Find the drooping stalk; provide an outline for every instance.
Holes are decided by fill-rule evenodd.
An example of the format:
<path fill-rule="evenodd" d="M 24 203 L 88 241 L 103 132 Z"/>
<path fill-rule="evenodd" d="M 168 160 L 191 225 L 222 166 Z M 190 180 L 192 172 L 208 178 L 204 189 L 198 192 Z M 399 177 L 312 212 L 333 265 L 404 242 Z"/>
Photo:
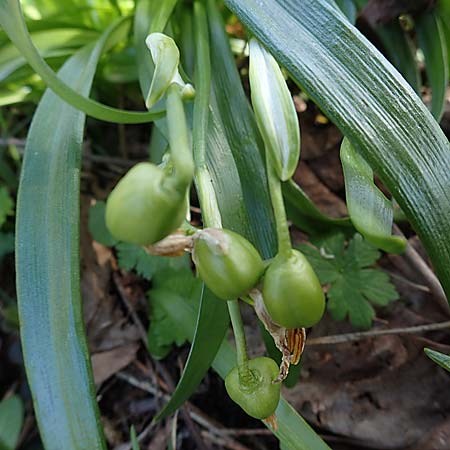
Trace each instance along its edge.
<path fill-rule="evenodd" d="M 55 74 L 51 68 L 43 59 L 34 45 L 31 39 L 26 26 L 21 9 L 19 0 L 0 0 L 0 25 L 5 31 L 32 68 L 37 72 L 50 89 L 74 107 L 95 118 L 106 121 L 120 123 L 143 123 L 152 121 L 163 116 L 165 112 L 161 109 L 155 109 L 150 112 L 138 112 L 122 110 L 105 105 L 88 98 L 81 95 L 63 81 Z M 129 18 L 123 18 L 123 20 L 129 20 Z"/>
<path fill-rule="evenodd" d="M 181 88 L 178 84 L 174 83 L 167 89 L 167 99 L 166 103 L 170 150 L 171 159 L 176 173 L 171 177 L 167 179 L 167 183 L 170 183 L 183 192 L 191 182 L 194 172 L 194 165 L 190 148 L 187 124 L 181 94 Z"/>
<path fill-rule="evenodd" d="M 206 148 L 209 113 L 209 105 L 211 86 L 211 70 L 208 27 L 205 8 L 202 0 L 195 0 L 194 5 L 196 60 L 195 73 L 196 95 L 194 103 L 193 134 L 193 151 L 195 167 L 194 179 L 201 207 L 204 226 L 222 228 L 222 222 L 215 192 L 206 163 Z M 237 359 L 240 377 L 247 379 L 251 377 L 251 372 L 249 371 L 246 341 L 238 300 L 229 300 L 227 304 L 235 338 L 237 353 Z"/>

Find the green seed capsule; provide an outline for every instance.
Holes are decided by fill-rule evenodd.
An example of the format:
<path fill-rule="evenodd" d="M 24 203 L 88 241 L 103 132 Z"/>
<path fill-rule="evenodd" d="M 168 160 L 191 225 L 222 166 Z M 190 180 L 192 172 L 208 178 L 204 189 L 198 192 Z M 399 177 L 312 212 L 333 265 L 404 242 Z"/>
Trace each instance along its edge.
<path fill-rule="evenodd" d="M 324 295 L 319 281 L 314 271 L 305 256 L 298 251 L 292 250 L 290 256 L 278 255 L 270 265 L 265 274 L 263 285 L 263 298 L 266 309 L 274 322 L 283 327 L 290 329 L 311 327 L 319 321 L 324 313 L 325 305 Z"/>
<path fill-rule="evenodd" d="M 238 367 L 233 368 L 229 374 L 225 377 L 225 386 L 228 394 L 232 400 L 236 403 L 249 415 L 258 419 L 265 419 L 274 414 L 279 402 L 280 396 L 281 383 L 274 384 L 271 382 L 277 378 L 279 370 L 278 366 L 272 359 L 265 357 L 259 357 L 248 361 L 248 367 L 250 371 L 248 379 L 244 377 L 240 376 Z"/>
<path fill-rule="evenodd" d="M 208 228 L 197 233 L 194 238 L 193 258 L 200 276 L 211 291 L 217 296 L 225 300 L 235 299 L 247 293 L 256 285 L 264 270 L 264 264 L 258 252 L 252 244 L 240 235 L 229 230 Z"/>
<path fill-rule="evenodd" d="M 169 183 L 165 183 L 166 173 L 160 168 L 150 163 L 140 163 L 135 166 L 121 179 L 108 198 L 106 208 L 106 223 L 109 230 L 114 237 L 119 240 L 140 245 L 150 245 L 161 240 L 180 226 L 185 218 L 186 210 L 186 194 L 172 187 Z"/>

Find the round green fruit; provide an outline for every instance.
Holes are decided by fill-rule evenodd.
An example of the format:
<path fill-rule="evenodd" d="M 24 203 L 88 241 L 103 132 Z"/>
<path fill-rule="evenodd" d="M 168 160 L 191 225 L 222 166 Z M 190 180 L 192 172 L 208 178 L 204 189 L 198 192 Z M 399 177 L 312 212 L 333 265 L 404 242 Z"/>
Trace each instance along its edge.
<path fill-rule="evenodd" d="M 169 183 L 165 183 L 167 175 L 162 169 L 150 163 L 140 163 L 135 166 L 121 179 L 108 198 L 106 208 L 106 224 L 110 232 L 117 240 L 142 245 L 150 245 L 161 240 L 179 227 L 185 218 L 186 210 L 186 191 L 174 189 Z"/>
<path fill-rule="evenodd" d="M 274 414 L 279 402 L 280 396 L 281 383 L 271 383 L 277 378 L 279 371 L 278 365 L 272 359 L 265 357 L 259 357 L 248 361 L 248 366 L 249 372 L 240 376 L 238 367 L 233 368 L 229 374 L 225 377 L 225 386 L 228 394 L 232 400 L 236 403 L 249 415 L 258 419 L 265 419 Z"/>
<path fill-rule="evenodd" d="M 225 300 L 235 299 L 249 292 L 256 284 L 264 272 L 264 265 L 261 257 L 253 245 L 247 240 L 238 234 L 229 230 L 211 228 L 207 228 L 198 232 L 194 237 L 193 259 L 196 265 L 199 275 L 211 291 L 218 297 Z"/>
<path fill-rule="evenodd" d="M 296 328 L 311 327 L 321 319 L 325 308 L 325 298 L 319 281 L 314 271 L 305 256 L 298 251 L 292 250 L 289 256 L 278 255 L 270 265 L 266 272 L 263 283 L 263 298 L 266 309 L 274 322 L 281 326 L 289 329 Z"/>

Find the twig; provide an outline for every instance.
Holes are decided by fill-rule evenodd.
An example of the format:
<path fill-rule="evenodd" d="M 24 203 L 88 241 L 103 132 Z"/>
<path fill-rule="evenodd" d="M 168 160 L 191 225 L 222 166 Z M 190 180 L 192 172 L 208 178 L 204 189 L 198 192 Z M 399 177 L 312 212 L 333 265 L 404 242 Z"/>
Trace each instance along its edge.
<path fill-rule="evenodd" d="M 208 431 L 202 431 L 202 436 L 220 446 L 231 450 L 252 450 L 247 447 L 243 445 L 238 442 L 225 437 L 221 437 L 214 434 Z"/>
<path fill-rule="evenodd" d="M 425 292 L 430 293 L 431 291 L 429 287 L 424 285 L 413 282 L 402 276 L 394 272 L 387 270 L 386 271 L 391 277 L 412 287 L 423 292 Z"/>
<path fill-rule="evenodd" d="M 225 441 L 232 445 L 239 444 L 229 438 L 230 435 L 241 436 L 264 435 L 270 435 L 274 434 L 270 430 L 264 429 L 227 429 L 222 426 L 216 424 L 201 411 L 188 402 L 185 403 L 190 407 L 187 412 L 194 422 L 208 430 L 208 432 L 221 438 Z M 142 381 L 127 372 L 119 372 L 114 375 L 120 379 L 125 381 L 135 387 L 165 400 L 169 400 L 170 396 L 161 392 L 157 388 L 146 381 Z M 245 447 L 239 447 L 243 449 L 249 450 Z M 228 447 L 226 448 L 239 448 L 237 447 Z"/>
<path fill-rule="evenodd" d="M 363 339 L 387 335 L 408 334 L 412 334 L 430 331 L 435 331 L 450 328 L 450 321 L 444 321 L 446 322 L 434 323 L 410 327 L 386 329 L 387 330 L 373 330 L 365 332 L 358 332 L 343 334 L 326 336 L 314 338 L 309 338 L 306 345 L 316 345 L 337 344 L 361 340 Z"/>
<path fill-rule="evenodd" d="M 144 345 L 145 348 L 148 348 L 147 334 L 143 325 L 136 312 L 134 308 L 131 304 L 121 282 L 121 280 L 118 274 L 114 272 L 113 276 L 113 280 L 122 301 L 126 307 L 131 317 L 133 322 L 137 328 L 139 335 L 140 339 Z"/>
<path fill-rule="evenodd" d="M 156 424 L 152 422 L 151 421 L 137 437 L 137 441 L 140 442 L 145 439 L 148 435 L 156 426 Z M 132 445 L 131 441 L 126 443 L 119 445 L 114 448 L 114 450 L 130 450 L 132 449 Z"/>
<path fill-rule="evenodd" d="M 442 287 L 437 277 L 421 256 L 408 241 L 406 249 L 403 255 L 408 262 L 421 274 L 429 287 L 431 292 L 436 299 L 439 305 L 446 315 L 450 315 L 450 308 Z M 393 229 L 396 235 L 403 236 L 401 237 L 406 238 L 398 226 L 394 224 Z"/>

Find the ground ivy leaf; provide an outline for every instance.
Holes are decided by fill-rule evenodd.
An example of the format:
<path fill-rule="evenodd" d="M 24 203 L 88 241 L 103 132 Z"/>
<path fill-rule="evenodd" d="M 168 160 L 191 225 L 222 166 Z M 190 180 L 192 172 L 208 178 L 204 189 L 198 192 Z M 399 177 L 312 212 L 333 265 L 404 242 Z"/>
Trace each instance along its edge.
<path fill-rule="evenodd" d="M 137 273 L 145 278 L 150 279 L 158 272 L 167 268 L 178 269 L 189 267 L 189 257 L 186 255 L 179 257 L 168 257 L 156 256 L 148 254 L 145 249 L 137 245 L 121 242 L 116 245 L 118 259 L 118 263 L 121 268 L 128 271 L 135 270 Z"/>
<path fill-rule="evenodd" d="M 369 266 L 373 264 L 380 258 L 381 254 L 377 249 L 365 240 L 363 238 L 360 234 L 356 234 L 350 241 L 344 259 L 346 264 L 355 265 L 361 268 Z"/>
<path fill-rule="evenodd" d="M 397 291 L 386 273 L 379 269 L 367 267 L 374 264 L 381 254 L 378 250 L 364 240 L 361 235 L 357 234 L 351 239 L 346 248 L 344 234 L 337 234 L 314 242 L 317 248 L 307 245 L 300 245 L 299 249 L 305 254 L 318 276 L 321 284 L 329 284 L 327 309 L 335 320 L 344 320 L 347 316 L 354 327 L 365 329 L 369 328 L 375 315 L 372 305 L 385 306 L 390 302 L 399 298 Z"/>
<path fill-rule="evenodd" d="M 149 350 L 153 357 L 160 359 L 164 358 L 169 352 L 173 344 L 180 346 L 187 340 L 188 335 L 176 325 L 181 320 L 189 322 L 190 317 L 183 317 L 185 310 L 181 310 L 173 305 L 181 301 L 192 305 L 193 308 L 197 308 L 201 293 L 202 283 L 200 279 L 194 277 L 190 269 L 187 268 L 176 271 L 172 269 L 158 272 L 153 280 L 153 288 L 149 293 L 151 312 L 150 326 L 148 332 L 148 338 Z"/>

